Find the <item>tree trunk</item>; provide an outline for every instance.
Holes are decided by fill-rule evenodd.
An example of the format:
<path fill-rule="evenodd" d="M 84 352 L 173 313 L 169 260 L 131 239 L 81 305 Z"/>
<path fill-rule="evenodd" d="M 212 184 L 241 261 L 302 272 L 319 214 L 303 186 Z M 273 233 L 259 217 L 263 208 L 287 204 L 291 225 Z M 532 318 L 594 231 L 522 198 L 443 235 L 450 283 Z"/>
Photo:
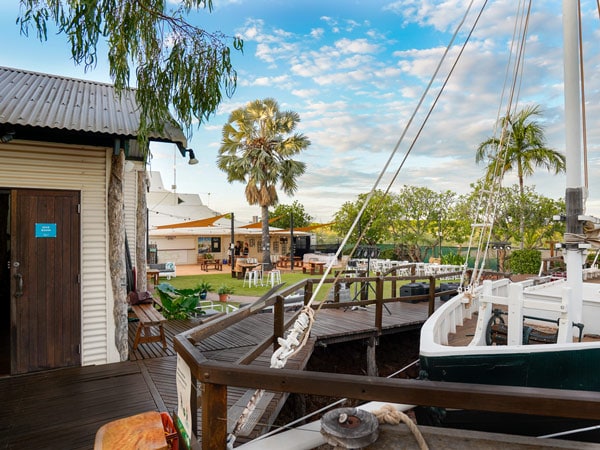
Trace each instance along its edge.
<path fill-rule="evenodd" d="M 269 215 L 268 206 L 261 206 L 262 238 L 262 247 L 263 255 L 262 253 L 263 270 L 271 270 L 272 268 L 270 250 L 269 220 Z"/>
<path fill-rule="evenodd" d="M 109 234 L 109 262 L 112 290 L 114 302 L 113 309 L 115 324 L 115 342 L 121 361 L 126 361 L 128 357 L 128 335 L 126 291 L 125 240 L 124 214 L 123 209 L 124 202 L 123 189 L 124 164 L 125 158 L 124 152 L 120 151 L 119 156 L 111 155 L 111 170 L 108 190 L 107 211 Z"/>
<path fill-rule="evenodd" d="M 147 195 L 146 197 L 148 187 L 146 170 L 141 170 L 137 172 L 137 192 L 136 225 L 136 287 L 138 291 L 147 291 L 147 236 L 148 230 Z"/>

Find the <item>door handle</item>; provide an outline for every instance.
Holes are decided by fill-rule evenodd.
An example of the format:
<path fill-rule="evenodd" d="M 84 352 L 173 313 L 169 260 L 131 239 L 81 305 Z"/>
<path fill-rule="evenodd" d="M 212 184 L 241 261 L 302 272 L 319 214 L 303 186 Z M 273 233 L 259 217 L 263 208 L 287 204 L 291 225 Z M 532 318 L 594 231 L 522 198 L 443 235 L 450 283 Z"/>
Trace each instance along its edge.
<path fill-rule="evenodd" d="M 16 290 L 14 295 L 18 298 L 22 296 L 23 294 L 23 277 L 21 273 L 18 273 L 14 275 L 17 281 L 16 284 Z"/>

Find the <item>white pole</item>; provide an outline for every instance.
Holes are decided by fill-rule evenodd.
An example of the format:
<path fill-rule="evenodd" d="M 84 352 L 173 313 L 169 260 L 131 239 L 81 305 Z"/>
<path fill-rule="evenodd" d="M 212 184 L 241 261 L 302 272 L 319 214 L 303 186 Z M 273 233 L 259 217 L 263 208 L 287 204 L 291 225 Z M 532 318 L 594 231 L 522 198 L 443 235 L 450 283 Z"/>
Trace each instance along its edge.
<path fill-rule="evenodd" d="M 567 216 L 566 229 L 567 233 L 578 234 L 582 233 L 582 227 L 578 220 L 578 215 L 583 214 L 583 203 L 584 189 L 582 185 L 581 150 L 581 109 L 579 75 L 579 35 L 578 2 L 573 0 L 563 0 L 564 78 L 565 115 L 566 157 L 566 192 Z M 582 287 L 583 251 L 577 247 L 576 243 L 567 244 L 566 255 L 567 278 L 572 289 L 571 316 L 574 322 L 581 322 L 582 316 Z"/>

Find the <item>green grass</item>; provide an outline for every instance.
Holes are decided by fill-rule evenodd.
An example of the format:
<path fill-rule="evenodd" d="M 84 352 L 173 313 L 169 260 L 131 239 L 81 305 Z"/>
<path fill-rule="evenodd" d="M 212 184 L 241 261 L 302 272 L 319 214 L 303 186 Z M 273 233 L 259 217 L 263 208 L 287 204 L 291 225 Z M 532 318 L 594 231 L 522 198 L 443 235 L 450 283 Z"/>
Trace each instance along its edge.
<path fill-rule="evenodd" d="M 215 293 L 219 286 L 224 284 L 233 287 L 234 291 L 233 295 L 260 297 L 270 289 L 269 285 L 254 287 L 256 286 L 249 287 L 247 284 L 243 287 L 243 280 L 239 280 L 232 277 L 230 273 L 221 273 L 217 274 L 206 274 L 198 275 L 180 276 L 173 278 L 169 281 L 162 277 L 159 282 L 167 282 L 177 288 L 195 288 L 200 281 L 205 281 L 211 284 Z M 281 277 L 286 286 L 290 286 L 298 282 L 307 278 L 315 278 L 315 276 L 304 274 L 301 270 L 297 272 L 282 272 Z M 325 287 L 330 287 L 330 284 Z"/>
<path fill-rule="evenodd" d="M 208 274 L 184 276 L 179 276 L 168 281 L 164 277 L 159 280 L 162 282 L 167 282 L 178 288 L 195 288 L 201 280 L 211 283 L 214 293 L 222 283 L 234 288 L 233 295 L 238 296 L 261 297 L 271 288 L 268 285 L 255 287 L 243 286 L 243 280 L 232 278 L 230 273 L 220 273 L 218 274 Z M 318 279 L 318 275 L 303 274 L 300 270 L 293 272 L 282 272 L 281 277 L 286 286 L 290 286 L 298 282 L 307 278 Z M 328 283 L 324 284 L 317 297 L 318 301 L 323 300 L 327 295 L 333 284 Z M 384 288 L 384 296 L 391 296 L 391 283 L 385 283 Z M 411 282 L 408 280 L 398 282 L 398 287 L 406 283 Z M 372 291 L 368 298 L 374 298 Z M 417 280 L 420 281 L 428 281 L 426 280 Z"/>

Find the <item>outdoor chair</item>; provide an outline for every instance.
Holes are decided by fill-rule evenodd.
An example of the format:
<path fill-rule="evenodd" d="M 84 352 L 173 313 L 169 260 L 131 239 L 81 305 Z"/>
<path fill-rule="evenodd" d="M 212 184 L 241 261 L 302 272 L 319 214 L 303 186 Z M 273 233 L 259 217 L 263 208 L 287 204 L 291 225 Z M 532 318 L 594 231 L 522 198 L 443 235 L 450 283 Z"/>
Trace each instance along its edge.
<path fill-rule="evenodd" d="M 277 283 L 281 283 L 281 271 L 278 269 L 273 269 L 273 270 L 265 272 L 265 275 L 267 279 L 266 283 L 272 287 Z"/>

